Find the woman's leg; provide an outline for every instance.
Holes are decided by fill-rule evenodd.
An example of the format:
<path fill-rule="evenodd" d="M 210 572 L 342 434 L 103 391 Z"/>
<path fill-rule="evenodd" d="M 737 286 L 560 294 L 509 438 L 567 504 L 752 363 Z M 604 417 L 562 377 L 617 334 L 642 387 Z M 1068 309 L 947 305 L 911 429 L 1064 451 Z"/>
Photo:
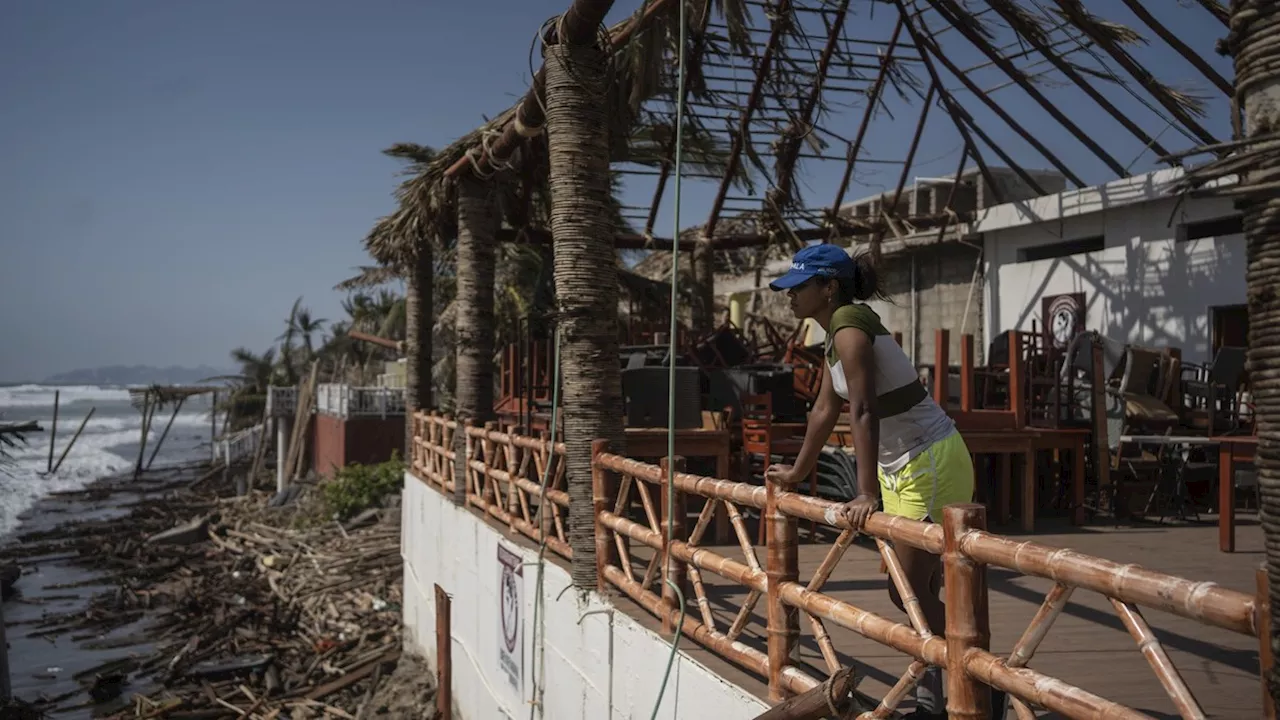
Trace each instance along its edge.
<path fill-rule="evenodd" d="M 940 557 L 924 550 L 898 543 L 894 548 L 912 592 L 917 599 L 925 619 L 933 634 L 941 636 L 945 634 L 945 609 L 938 592 L 940 584 Z M 889 588 L 891 598 L 896 607 L 906 613 L 902 598 L 895 584 L 890 579 Z"/>

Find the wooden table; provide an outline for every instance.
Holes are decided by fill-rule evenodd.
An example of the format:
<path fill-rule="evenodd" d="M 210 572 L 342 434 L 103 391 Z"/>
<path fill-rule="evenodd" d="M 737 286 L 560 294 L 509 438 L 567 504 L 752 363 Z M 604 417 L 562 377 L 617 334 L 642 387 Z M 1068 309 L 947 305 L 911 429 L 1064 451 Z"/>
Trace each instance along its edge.
<path fill-rule="evenodd" d="M 1023 459 L 1023 471 L 1020 480 L 1022 491 L 1021 530 L 1029 533 L 1035 530 L 1035 488 L 1034 459 L 1036 448 L 1037 433 L 1033 430 L 961 430 L 961 435 L 971 455 L 989 454 L 998 456 L 1000 477 L 998 481 L 996 511 L 998 522 L 1009 522 L 1011 515 L 1012 462 L 1014 457 L 1020 455 Z"/>
<path fill-rule="evenodd" d="M 727 429 L 676 429 L 675 434 L 675 455 L 683 457 L 714 457 L 716 463 L 715 478 L 730 479 L 731 432 Z M 625 431 L 627 457 L 640 460 L 649 459 L 655 460 L 668 456 L 668 428 L 639 428 L 627 427 Z M 729 537 L 731 530 L 726 509 L 719 505 L 715 510 L 713 532 L 716 543 L 725 543 Z"/>
<path fill-rule="evenodd" d="M 1236 463 L 1253 463 L 1256 455 L 1258 440 L 1257 436 L 1217 436 L 1209 439 L 1219 445 L 1219 548 L 1221 552 L 1232 554 L 1235 550 L 1235 475 Z"/>
<path fill-rule="evenodd" d="M 727 479 L 730 474 L 730 454 L 731 440 L 730 431 L 726 429 L 676 429 L 675 434 L 675 454 L 686 458 L 697 457 L 710 457 L 716 460 L 715 477 Z M 659 459 L 665 457 L 668 451 L 668 430 L 664 428 L 637 428 L 627 427 L 625 431 L 627 456 L 636 459 Z"/>

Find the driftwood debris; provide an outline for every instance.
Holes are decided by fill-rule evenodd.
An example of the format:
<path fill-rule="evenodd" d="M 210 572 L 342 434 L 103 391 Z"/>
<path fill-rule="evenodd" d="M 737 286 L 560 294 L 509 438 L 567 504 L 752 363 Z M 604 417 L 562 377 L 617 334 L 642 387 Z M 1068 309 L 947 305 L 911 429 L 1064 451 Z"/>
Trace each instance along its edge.
<path fill-rule="evenodd" d="M 113 697 L 130 705 L 106 718 L 281 718 L 358 717 L 401 653 L 400 615 L 402 576 L 398 512 L 370 513 L 343 529 L 320 519 L 307 495 L 288 507 L 269 507 L 270 494 L 258 492 L 238 499 L 224 483 L 209 482 L 192 489 L 186 480 L 174 483 L 178 491 L 134 503 L 130 513 L 119 519 L 74 521 L 56 529 L 19 535 L 17 547 L 0 550 L 0 559 L 30 551 L 59 555 L 102 572 L 92 583 L 116 586 L 89 599 L 88 606 L 13 625 L 11 634 L 90 641 L 142 619 L 140 642 L 149 647 L 127 659 L 112 661 L 77 675 L 82 691 L 44 699 L 32 707 L 50 714 L 91 707 Z"/>

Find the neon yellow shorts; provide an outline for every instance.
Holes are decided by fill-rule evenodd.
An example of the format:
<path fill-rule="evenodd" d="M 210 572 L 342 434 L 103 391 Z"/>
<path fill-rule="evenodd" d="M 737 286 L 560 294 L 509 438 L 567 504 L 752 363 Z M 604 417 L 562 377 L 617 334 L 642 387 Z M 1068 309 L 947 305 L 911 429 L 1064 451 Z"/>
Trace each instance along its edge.
<path fill-rule="evenodd" d="M 941 510 L 948 505 L 973 502 L 975 480 L 972 459 L 961 435 L 957 431 L 934 443 L 896 472 L 888 473 L 881 467 L 878 471 L 884 513 L 922 521 L 926 517 L 939 522 Z"/>

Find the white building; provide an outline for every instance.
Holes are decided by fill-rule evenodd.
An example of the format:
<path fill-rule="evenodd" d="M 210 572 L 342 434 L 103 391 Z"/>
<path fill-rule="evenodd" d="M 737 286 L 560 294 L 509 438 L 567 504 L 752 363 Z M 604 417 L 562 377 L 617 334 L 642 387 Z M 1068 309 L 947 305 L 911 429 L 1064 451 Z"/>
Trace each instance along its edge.
<path fill-rule="evenodd" d="M 1182 170 L 1173 167 L 1089 188 L 1066 191 L 1027 201 L 1000 205 L 981 211 L 969 232 L 980 237 L 984 251 L 984 325 L 987 345 L 998 332 L 1069 325 L 1071 305 L 1082 304 L 1082 326 L 1116 340 L 1157 347 L 1180 347 L 1187 362 L 1208 362 L 1218 344 L 1245 345 L 1247 336 L 1246 286 L 1246 248 L 1239 214 L 1229 200 L 1170 195 L 1169 186 L 1182 176 Z"/>
<path fill-rule="evenodd" d="M 1038 198 L 1006 168 L 992 168 L 1004 195 L 1017 200 L 993 206 L 985 201 L 992 195 L 975 170 L 964 173 L 960 210 L 973 211 L 974 221 L 949 228 L 940 239 L 935 229 L 884 240 L 880 279 L 890 302 L 873 303 L 891 331 L 904 333 L 904 346 L 917 364 L 933 362 L 935 330 L 950 329 L 952 358 L 957 357 L 961 332 L 977 335 L 977 361 L 982 363 L 993 339 L 1006 330 L 1054 330 L 1055 320 L 1062 330 L 1093 329 L 1112 339 L 1151 346 L 1180 348 L 1186 362 L 1208 362 L 1218 345 L 1247 345 L 1247 313 L 1245 307 L 1245 249 L 1240 216 L 1229 200 L 1174 196 L 1169 189 L 1184 173 L 1177 168 L 1156 171 L 1085 189 L 1061 190 Z M 912 205 L 898 211 L 936 212 L 947 188 L 934 188 L 938 181 L 922 179 L 904 193 Z M 757 291 L 752 274 L 721 283 L 718 292 L 740 298 Z M 846 204 L 844 210 L 855 215 L 875 214 L 880 195 Z M 1042 187 L 1064 188 L 1062 177 L 1041 171 L 1031 173 Z M 785 271 L 789 263 L 782 259 L 765 268 L 766 279 Z M 1076 303 L 1083 309 L 1073 329 L 1070 315 Z M 809 339 L 822 340 L 820 328 Z M 865 238 L 850 238 L 854 248 Z"/>

